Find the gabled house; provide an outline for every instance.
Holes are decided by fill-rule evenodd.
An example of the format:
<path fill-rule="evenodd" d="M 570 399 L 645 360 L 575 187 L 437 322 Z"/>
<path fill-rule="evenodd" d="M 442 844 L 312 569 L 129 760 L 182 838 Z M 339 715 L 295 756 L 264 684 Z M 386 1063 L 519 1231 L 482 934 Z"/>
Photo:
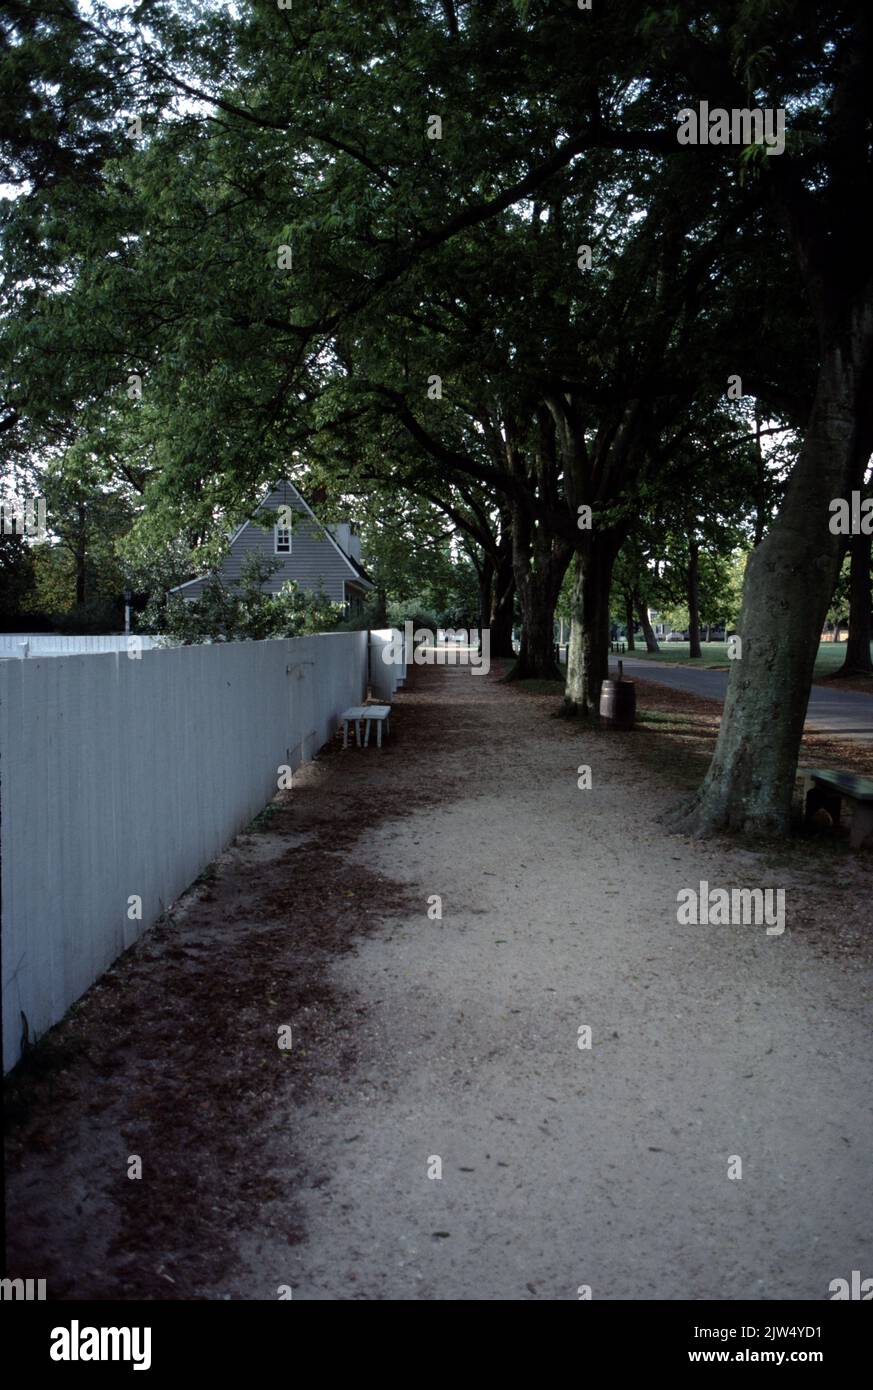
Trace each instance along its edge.
<path fill-rule="evenodd" d="M 255 510 L 255 515 L 263 513 L 268 526 L 247 519 L 231 536 L 228 550 L 218 570 L 218 575 L 229 588 L 240 582 L 244 561 L 256 553 L 269 560 L 280 560 L 281 564 L 264 584 L 265 591 L 277 593 L 287 581 L 293 580 L 304 590 L 323 593 L 330 600 L 343 606 L 348 617 L 359 612 L 366 594 L 375 586 L 360 563 L 360 540 L 347 522 L 327 527 L 320 522 L 293 483 L 284 481 L 267 491 Z M 171 590 L 189 601 L 199 597 L 210 576 L 206 575 L 191 580 Z M 278 524 L 282 518 L 291 520 L 291 526 Z"/>

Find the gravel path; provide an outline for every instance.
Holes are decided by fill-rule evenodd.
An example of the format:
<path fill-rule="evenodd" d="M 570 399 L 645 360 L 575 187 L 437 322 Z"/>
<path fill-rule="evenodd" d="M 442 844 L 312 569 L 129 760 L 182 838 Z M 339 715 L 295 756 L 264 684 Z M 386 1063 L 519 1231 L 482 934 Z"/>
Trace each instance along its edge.
<path fill-rule="evenodd" d="M 807 709 L 806 730 L 828 733 L 860 741 L 873 743 L 873 698 L 865 692 L 835 689 L 813 684 Z M 670 666 L 658 662 L 622 657 L 626 674 L 662 684 L 723 703 L 727 688 L 728 677 L 727 672 L 696 667 Z M 610 665 L 615 669 L 618 658 L 613 658 Z"/>
<path fill-rule="evenodd" d="M 406 882 L 420 897 L 420 910 L 383 926 L 336 968 L 339 990 L 365 1007 L 356 1041 L 359 1063 L 299 1120 L 314 1166 L 330 1179 L 303 1195 L 307 1239 L 283 1259 L 296 1298 L 433 1299 L 574 1299 L 583 1284 L 598 1298 L 825 1299 L 830 1280 L 858 1268 L 872 1273 L 870 971 L 832 921 L 817 920 L 815 891 L 759 854 L 665 838 L 653 821 L 670 794 L 642 780 L 620 737 L 582 734 L 544 716 L 543 702 L 465 672 L 426 672 L 424 689 L 456 709 L 454 738 L 416 761 L 420 779 L 457 778 L 458 792 L 441 803 L 381 824 L 355 845 L 354 860 Z M 786 931 L 769 937 L 762 927 L 678 926 L 676 892 L 703 879 L 714 885 L 787 886 Z M 253 1266 L 275 1268 L 269 1244 L 251 1252 Z M 427 898 L 442 895 L 442 921 L 428 920 Z M 580 763 L 592 765 L 593 789 L 576 786 Z M 742 1158 L 742 1180 L 727 1178 L 732 1155 Z M 578 1048 L 580 1025 L 592 1028 L 591 1050 Z M 442 1178 L 427 1177 L 434 1156 L 442 1161 Z"/>
<path fill-rule="evenodd" d="M 575 1300 L 585 1285 L 596 1299 L 826 1299 L 831 1279 L 873 1275 L 873 1218 L 870 1006 L 873 964 L 870 858 L 801 844 L 777 853 L 664 835 L 656 819 L 677 793 L 649 759 L 635 756 L 647 734 L 593 733 L 548 717 L 555 702 L 462 670 L 423 670 L 399 698 L 385 749 L 326 749 L 154 930 L 120 960 L 38 1050 L 31 1070 L 13 1082 L 7 1197 L 10 1274 L 48 1278 L 49 1298 L 275 1299 L 282 1285 L 298 1300 Z M 763 926 L 679 926 L 677 892 L 710 886 L 785 888 L 785 932 L 769 936 Z M 277 1049 L 277 1027 L 293 1026 L 293 1049 Z M 142 1156 L 142 1181 L 128 1181 L 129 1154 Z M 576 785 L 581 764 L 591 766 L 591 789 Z M 427 915 L 432 896 L 441 896 L 442 919 Z"/>

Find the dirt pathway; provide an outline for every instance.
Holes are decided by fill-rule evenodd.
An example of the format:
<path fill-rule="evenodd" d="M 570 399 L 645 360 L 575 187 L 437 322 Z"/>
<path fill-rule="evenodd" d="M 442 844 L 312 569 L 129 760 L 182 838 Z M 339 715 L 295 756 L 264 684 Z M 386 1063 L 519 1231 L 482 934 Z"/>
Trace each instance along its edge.
<path fill-rule="evenodd" d="M 333 750 L 304 771 L 266 824 L 236 845 L 172 917 L 128 954 L 62 1027 L 12 1097 L 21 1110 L 10 1141 L 11 1264 L 17 1273 L 49 1275 L 54 1296 L 272 1298 L 287 1284 L 296 1299 L 575 1299 L 586 1284 L 595 1298 L 826 1298 L 831 1279 L 873 1273 L 871 967 L 869 857 L 858 856 L 833 883 L 813 856 L 694 843 L 662 834 L 655 817 L 676 795 L 617 735 L 587 733 L 547 717 L 550 704 L 464 670 L 416 671 L 386 750 Z M 676 893 L 704 881 L 713 886 L 786 889 L 785 933 L 769 936 L 763 926 L 679 926 Z M 126 1178 L 129 1154 L 143 1156 L 143 1180 Z M 278 1051 L 277 1029 L 293 1026 L 293 1050 Z M 591 766 L 592 788 L 577 786 L 579 764 Z M 441 920 L 427 914 L 432 895 L 441 896 Z"/>

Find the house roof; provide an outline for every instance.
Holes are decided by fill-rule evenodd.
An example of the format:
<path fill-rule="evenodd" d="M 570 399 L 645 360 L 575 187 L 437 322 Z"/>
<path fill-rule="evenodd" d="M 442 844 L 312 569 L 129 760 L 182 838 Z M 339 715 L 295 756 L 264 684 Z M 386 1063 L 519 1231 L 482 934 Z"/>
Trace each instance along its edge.
<path fill-rule="evenodd" d="M 352 556 L 343 551 L 343 555 L 350 563 L 360 578 L 363 583 L 370 587 L 375 587 L 375 581 L 373 581 L 359 561 Z"/>
<path fill-rule="evenodd" d="M 366 588 L 376 588 L 375 583 L 360 563 L 346 552 L 328 527 L 319 520 L 298 488 L 289 479 L 283 479 L 268 485 L 251 516 L 241 523 L 229 538 L 229 550 L 245 529 L 250 525 L 254 515 L 261 509 L 269 496 L 280 487 L 290 489 L 301 503 L 305 511 L 323 531 L 326 537 L 352 572 L 354 582 Z M 175 592 L 190 585 L 201 581 L 205 576 L 201 575 L 172 588 L 169 592 Z"/>

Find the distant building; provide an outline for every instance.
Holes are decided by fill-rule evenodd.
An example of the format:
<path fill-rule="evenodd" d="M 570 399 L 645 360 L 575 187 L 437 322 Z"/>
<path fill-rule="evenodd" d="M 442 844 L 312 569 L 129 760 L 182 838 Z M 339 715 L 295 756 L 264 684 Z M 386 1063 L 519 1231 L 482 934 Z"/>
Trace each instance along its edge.
<path fill-rule="evenodd" d="M 347 616 L 360 612 L 366 593 L 376 587 L 360 563 L 360 539 L 347 522 L 331 526 L 322 525 L 295 486 L 287 480 L 267 491 L 255 511 L 273 522 L 268 527 L 246 520 L 231 537 L 228 551 L 215 574 L 229 587 L 238 586 L 246 559 L 254 554 L 281 564 L 264 584 L 265 592 L 278 593 L 284 584 L 293 579 L 303 591 L 321 592 L 331 601 L 342 605 Z M 198 598 L 212 575 L 202 575 L 172 589 L 188 601 Z M 276 524 L 280 508 L 290 508 L 294 514 L 291 527 Z"/>

